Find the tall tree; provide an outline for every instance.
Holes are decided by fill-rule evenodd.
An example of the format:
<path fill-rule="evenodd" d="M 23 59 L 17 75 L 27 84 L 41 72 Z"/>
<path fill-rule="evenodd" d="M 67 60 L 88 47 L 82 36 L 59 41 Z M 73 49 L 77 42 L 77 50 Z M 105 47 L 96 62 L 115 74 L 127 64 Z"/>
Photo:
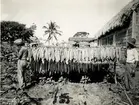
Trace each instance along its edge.
<path fill-rule="evenodd" d="M 11 43 L 15 40 L 20 38 L 21 39 L 28 41 L 30 40 L 29 37 L 32 36 L 33 36 L 33 30 L 30 28 L 26 28 L 26 25 L 25 24 L 21 24 L 17 22 L 13 21 L 2 21 L 1 23 L 0 21 L 1 29 L 1 39 L 2 41 L 6 41 Z"/>
<path fill-rule="evenodd" d="M 43 35 L 48 35 L 46 42 L 48 41 L 49 43 L 53 38 L 57 41 L 58 40 L 57 35 L 61 35 L 59 36 L 63 35 L 61 33 L 63 32 L 59 30 L 60 28 L 56 23 L 56 22 L 49 21 L 51 22 L 46 24 L 48 25 L 47 26 L 43 26 L 44 30 L 45 29 L 44 33 L 46 33 Z"/>

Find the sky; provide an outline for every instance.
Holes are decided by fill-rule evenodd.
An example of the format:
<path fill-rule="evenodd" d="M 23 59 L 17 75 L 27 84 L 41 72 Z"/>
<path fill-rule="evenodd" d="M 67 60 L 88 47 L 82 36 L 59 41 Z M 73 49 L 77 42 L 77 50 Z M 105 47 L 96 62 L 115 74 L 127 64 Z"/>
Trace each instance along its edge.
<path fill-rule="evenodd" d="M 132 0 L 1 0 L 1 20 L 6 20 L 15 21 L 26 24 L 28 28 L 34 22 L 37 26 L 37 30 L 35 31 L 35 35 L 40 38 L 43 38 L 44 31 L 42 27 L 51 21 L 58 23 L 56 24 L 60 26 L 60 30 L 64 33 L 59 38 L 60 41 L 63 40 L 67 41 L 69 37 L 71 37 L 77 32 L 84 31 L 90 33 L 89 37 L 94 37 L 94 36 L 110 19 L 114 16 L 127 4 Z"/>

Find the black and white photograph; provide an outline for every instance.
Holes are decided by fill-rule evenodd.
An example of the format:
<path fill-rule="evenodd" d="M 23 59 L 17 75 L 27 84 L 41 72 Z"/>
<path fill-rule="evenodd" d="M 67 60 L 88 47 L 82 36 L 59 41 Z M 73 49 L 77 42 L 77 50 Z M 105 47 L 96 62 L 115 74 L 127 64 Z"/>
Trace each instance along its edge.
<path fill-rule="evenodd" d="M 139 0 L 0 0 L 0 74 L 0 105 L 139 105 Z"/>

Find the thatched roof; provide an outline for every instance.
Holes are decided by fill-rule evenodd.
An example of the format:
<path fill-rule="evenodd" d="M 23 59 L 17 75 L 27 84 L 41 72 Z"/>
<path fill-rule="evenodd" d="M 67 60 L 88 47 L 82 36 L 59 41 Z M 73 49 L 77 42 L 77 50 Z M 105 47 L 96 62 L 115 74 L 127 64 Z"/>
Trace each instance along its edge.
<path fill-rule="evenodd" d="M 80 42 L 92 42 L 96 39 L 92 38 L 88 38 L 76 37 L 71 37 L 70 36 L 69 41 Z"/>
<path fill-rule="evenodd" d="M 89 33 L 85 32 L 78 32 L 72 37 L 88 37 Z"/>
<path fill-rule="evenodd" d="M 127 4 L 119 13 L 115 16 L 105 25 L 104 26 L 96 35 L 98 38 L 102 36 L 103 35 L 107 34 L 106 33 L 111 31 L 117 28 L 122 27 L 126 24 L 124 23 L 131 22 L 128 20 L 132 18 L 133 9 L 135 9 L 139 7 L 139 0 L 133 0 Z"/>

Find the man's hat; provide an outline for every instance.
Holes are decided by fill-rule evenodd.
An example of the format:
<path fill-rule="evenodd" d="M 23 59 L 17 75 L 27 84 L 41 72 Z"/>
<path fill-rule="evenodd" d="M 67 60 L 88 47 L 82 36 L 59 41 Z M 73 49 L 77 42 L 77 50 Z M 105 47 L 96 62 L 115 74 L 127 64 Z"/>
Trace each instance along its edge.
<path fill-rule="evenodd" d="M 33 42 L 29 44 L 32 46 L 35 45 L 38 45 L 38 43 Z"/>
<path fill-rule="evenodd" d="M 136 40 L 135 38 L 129 38 L 127 42 L 128 43 L 134 46 L 135 46 Z"/>

